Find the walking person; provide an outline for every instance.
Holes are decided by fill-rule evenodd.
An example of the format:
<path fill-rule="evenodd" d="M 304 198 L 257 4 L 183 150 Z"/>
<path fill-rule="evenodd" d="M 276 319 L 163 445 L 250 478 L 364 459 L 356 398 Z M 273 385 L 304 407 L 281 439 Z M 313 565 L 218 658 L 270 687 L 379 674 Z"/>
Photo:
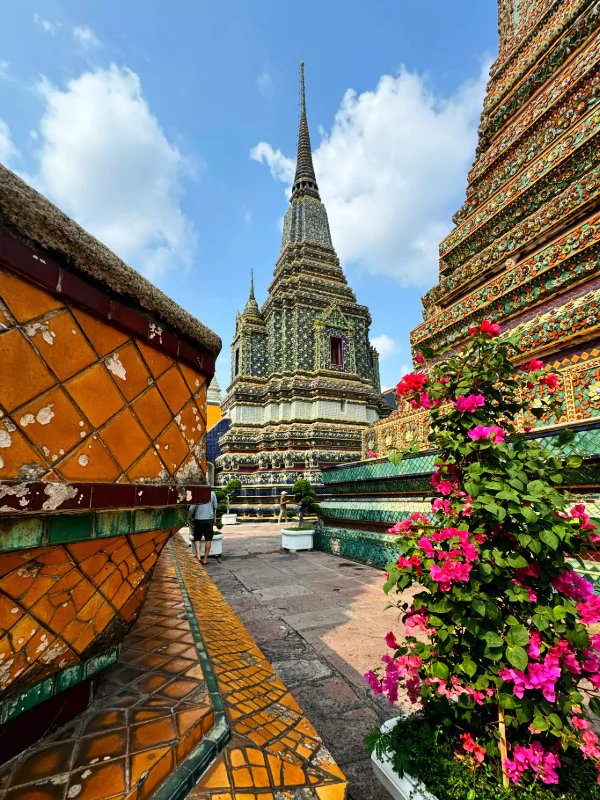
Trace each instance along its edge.
<path fill-rule="evenodd" d="M 205 565 L 208 563 L 208 558 L 214 534 L 214 528 L 215 516 L 217 509 L 217 499 L 215 493 L 211 490 L 209 503 L 192 505 L 189 510 L 189 518 L 192 529 L 193 542 L 194 546 L 195 554 L 198 560 Z M 204 559 L 202 562 L 200 542 L 204 537 L 205 543 Z"/>
<path fill-rule="evenodd" d="M 287 523 L 287 508 L 288 496 L 286 491 L 282 491 L 280 496 L 279 507 L 279 511 L 278 524 L 281 524 L 282 516 L 284 517 L 284 522 Z"/>

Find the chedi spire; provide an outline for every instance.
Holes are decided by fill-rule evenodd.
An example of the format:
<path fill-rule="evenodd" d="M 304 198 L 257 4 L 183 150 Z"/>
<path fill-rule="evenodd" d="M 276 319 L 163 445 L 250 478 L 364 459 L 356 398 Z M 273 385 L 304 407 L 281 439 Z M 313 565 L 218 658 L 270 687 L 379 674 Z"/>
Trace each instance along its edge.
<path fill-rule="evenodd" d="M 312 158 L 311 146 L 306 113 L 304 70 L 304 62 L 301 62 L 300 115 L 296 172 L 293 185 L 291 199 L 305 195 L 309 195 L 320 199 Z"/>

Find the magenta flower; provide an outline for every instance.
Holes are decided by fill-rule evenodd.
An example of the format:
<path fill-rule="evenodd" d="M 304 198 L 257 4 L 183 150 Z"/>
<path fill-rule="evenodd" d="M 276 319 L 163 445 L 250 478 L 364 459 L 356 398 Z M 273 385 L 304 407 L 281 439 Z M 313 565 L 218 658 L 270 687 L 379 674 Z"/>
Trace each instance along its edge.
<path fill-rule="evenodd" d="M 549 389 L 554 390 L 557 386 L 559 382 L 558 376 L 553 373 L 549 373 L 540 379 L 540 385 L 546 385 Z"/>
<path fill-rule="evenodd" d="M 485 440 L 491 438 L 494 444 L 498 444 L 504 442 L 505 438 L 507 435 L 506 431 L 495 425 L 487 427 L 480 425 L 467 432 L 470 439 L 477 440 Z"/>
<path fill-rule="evenodd" d="M 482 394 L 477 395 L 471 394 L 467 396 L 460 396 L 456 398 L 455 404 L 454 404 L 458 411 L 462 413 L 470 413 L 474 412 L 485 405 L 485 398 Z"/>
<path fill-rule="evenodd" d="M 417 363 L 421 364 L 425 363 L 425 358 L 422 353 L 417 353 L 416 358 L 417 359 L 415 359 Z"/>
<path fill-rule="evenodd" d="M 532 359 L 526 364 L 521 365 L 521 370 L 533 372 L 534 371 L 540 370 L 544 368 L 544 362 L 538 359 Z"/>
<path fill-rule="evenodd" d="M 396 635 L 391 631 L 386 634 L 385 638 L 386 644 L 389 648 L 393 650 L 397 650 L 400 646 L 396 639 Z"/>
<path fill-rule="evenodd" d="M 383 686 L 381 682 L 372 670 L 371 670 L 364 674 L 365 680 L 376 695 L 382 694 L 383 690 Z"/>

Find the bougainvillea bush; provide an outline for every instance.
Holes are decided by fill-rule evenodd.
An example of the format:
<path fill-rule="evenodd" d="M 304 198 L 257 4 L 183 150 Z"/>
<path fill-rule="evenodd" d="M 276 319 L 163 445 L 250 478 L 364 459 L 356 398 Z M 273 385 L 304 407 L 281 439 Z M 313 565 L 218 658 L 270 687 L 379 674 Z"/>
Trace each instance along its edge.
<path fill-rule="evenodd" d="M 580 761 L 600 766 L 600 746 L 589 715 L 600 711 L 594 689 L 600 688 L 600 635 L 590 635 L 587 626 L 600 621 L 600 598 L 595 596 L 592 585 L 573 571 L 566 562 L 593 549 L 600 540 L 583 503 L 570 503 L 564 489 L 565 475 L 581 466 L 581 457 L 560 455 L 574 436 L 566 430 L 553 440 L 553 451 L 516 430 L 524 410 L 518 388 L 524 383 L 544 385 L 544 394 L 553 396 L 558 378 L 535 359 L 516 371 L 510 361 L 519 339 L 498 337 L 499 327 L 485 320 L 472 334 L 462 351 L 401 380 L 397 388 L 399 398 L 431 412 L 430 444 L 440 453 L 431 482 L 434 496 L 430 515 L 414 514 L 390 530 L 402 537 L 398 562 L 389 565 L 385 591 L 402 593 L 414 586 L 418 590 L 410 605 L 399 600 L 407 635 L 401 643 L 388 633 L 383 666 L 365 676 L 376 694 L 385 693 L 393 704 L 402 686 L 444 748 L 450 747 L 455 759 L 511 788 L 545 784 L 544 792 L 563 783 L 562 766 Z M 424 365 L 433 354 L 424 349 L 416 360 Z M 545 409 L 527 409 L 537 417 Z"/>

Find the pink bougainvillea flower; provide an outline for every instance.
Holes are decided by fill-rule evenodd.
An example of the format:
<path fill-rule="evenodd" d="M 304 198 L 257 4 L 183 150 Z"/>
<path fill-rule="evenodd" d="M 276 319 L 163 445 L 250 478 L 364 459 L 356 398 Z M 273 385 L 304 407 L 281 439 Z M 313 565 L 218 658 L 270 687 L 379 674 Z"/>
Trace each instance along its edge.
<path fill-rule="evenodd" d="M 421 364 L 425 363 L 425 358 L 422 353 L 417 353 L 416 357 L 415 359 L 417 363 Z"/>
<path fill-rule="evenodd" d="M 544 368 L 544 362 L 538 359 L 531 359 L 528 363 L 521 365 L 521 370 L 533 372 L 534 371 L 540 370 Z"/>
<path fill-rule="evenodd" d="M 505 438 L 507 435 L 506 431 L 495 425 L 487 427 L 479 425 L 468 432 L 468 437 L 474 440 L 483 440 L 491 438 L 494 444 L 498 444 L 504 442 Z"/>
<path fill-rule="evenodd" d="M 451 503 L 449 499 L 436 498 L 432 503 L 432 511 L 435 512 L 442 511 L 447 514 L 451 514 L 453 511 Z"/>
<path fill-rule="evenodd" d="M 364 674 L 364 678 L 376 696 L 383 693 L 383 685 L 379 679 L 372 670 L 371 670 Z"/>
<path fill-rule="evenodd" d="M 409 394 L 416 392 L 421 392 L 428 381 L 427 377 L 423 374 L 419 373 L 409 373 L 411 374 L 405 375 L 397 385 L 397 394 L 401 397 L 405 397 Z"/>
<path fill-rule="evenodd" d="M 396 637 L 394 633 L 390 631 L 385 636 L 386 645 L 393 650 L 397 650 L 400 646 L 396 639 Z"/>
<path fill-rule="evenodd" d="M 506 758 L 504 762 L 508 777 L 517 785 L 525 771 L 531 769 L 547 784 L 557 784 L 559 779 L 556 770 L 561 767 L 559 758 L 554 752 L 544 750 L 542 744 L 538 741 L 534 741 L 528 748 L 518 744 L 513 747 L 513 759 Z"/>
<path fill-rule="evenodd" d="M 368 450 L 367 452 L 367 456 L 370 458 L 377 458 L 377 454 L 373 451 L 372 450 Z"/>
<path fill-rule="evenodd" d="M 480 326 L 480 331 L 483 333 L 487 333 L 489 338 L 494 338 L 500 334 L 500 327 L 498 324 L 490 322 L 489 320 L 484 320 Z"/>
<path fill-rule="evenodd" d="M 580 524 L 581 530 L 595 530 L 596 526 L 590 523 L 590 518 L 589 514 L 587 514 L 585 505 L 581 503 L 574 506 L 570 511 L 571 517 L 580 519 Z"/>
<path fill-rule="evenodd" d="M 485 397 L 480 394 L 477 395 L 471 394 L 470 395 L 457 397 L 454 404 L 458 411 L 462 413 L 471 413 L 484 406 L 485 404 Z"/>
<path fill-rule="evenodd" d="M 554 390 L 558 386 L 559 380 L 558 376 L 554 373 L 548 373 L 540 379 L 540 384 L 547 386 L 549 389 Z"/>
<path fill-rule="evenodd" d="M 476 760 L 480 763 L 482 763 L 486 754 L 486 750 L 475 741 L 469 733 L 462 733 L 459 738 L 462 740 L 462 748 L 467 752 L 472 753 Z"/>

